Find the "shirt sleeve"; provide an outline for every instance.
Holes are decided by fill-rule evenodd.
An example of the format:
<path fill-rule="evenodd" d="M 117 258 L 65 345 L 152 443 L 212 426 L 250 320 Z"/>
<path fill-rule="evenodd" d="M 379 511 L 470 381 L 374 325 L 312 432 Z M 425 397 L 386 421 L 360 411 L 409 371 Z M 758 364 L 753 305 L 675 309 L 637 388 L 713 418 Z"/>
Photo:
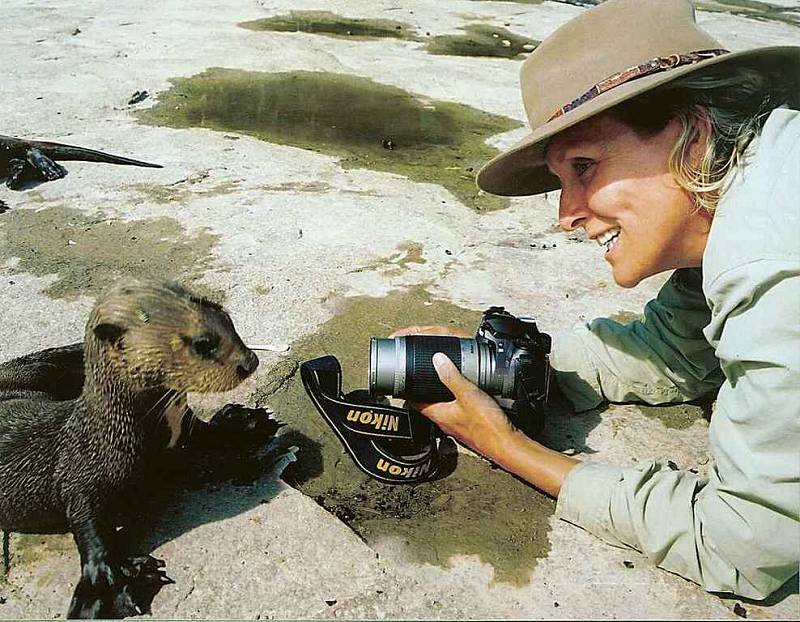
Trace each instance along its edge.
<path fill-rule="evenodd" d="M 594 408 L 605 399 L 614 402 L 642 401 L 651 404 L 689 401 L 719 387 L 723 380 L 717 357 L 703 334 L 703 329 L 710 321 L 710 311 L 702 291 L 702 273 L 699 268 L 676 270 L 660 291 L 657 297 L 646 305 L 643 320 L 623 325 L 609 319 L 597 319 L 571 331 L 554 335 L 553 346 L 550 361 L 559 387 L 578 411 Z"/>
<path fill-rule="evenodd" d="M 707 479 L 651 461 L 629 469 L 585 461 L 571 471 L 563 484 L 557 506 L 557 515 L 592 532 L 611 543 L 641 550 L 656 564 L 701 584 L 708 591 L 731 592 L 754 599 L 763 599 L 797 573 L 800 562 L 800 310 L 800 261 L 773 259 L 747 263 L 720 275 L 710 286 L 725 304 L 715 310 L 708 331 L 712 333 L 726 378 L 718 397 L 709 432 L 710 446 L 715 459 Z"/>

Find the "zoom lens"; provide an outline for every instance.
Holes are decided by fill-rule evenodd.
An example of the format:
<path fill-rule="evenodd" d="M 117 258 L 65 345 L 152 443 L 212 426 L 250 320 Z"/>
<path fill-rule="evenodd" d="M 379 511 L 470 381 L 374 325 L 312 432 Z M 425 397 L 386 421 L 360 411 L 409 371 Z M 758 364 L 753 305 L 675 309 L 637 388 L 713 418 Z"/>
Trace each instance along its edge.
<path fill-rule="evenodd" d="M 417 335 L 390 339 L 384 338 L 371 338 L 370 350 L 369 388 L 372 395 L 389 395 L 414 401 L 425 402 L 451 401 L 455 397 L 440 381 L 432 363 L 433 354 L 440 352 L 446 354 L 463 375 L 482 388 L 488 389 L 494 370 L 494 360 L 489 354 L 487 345 L 474 339 L 445 336 Z"/>

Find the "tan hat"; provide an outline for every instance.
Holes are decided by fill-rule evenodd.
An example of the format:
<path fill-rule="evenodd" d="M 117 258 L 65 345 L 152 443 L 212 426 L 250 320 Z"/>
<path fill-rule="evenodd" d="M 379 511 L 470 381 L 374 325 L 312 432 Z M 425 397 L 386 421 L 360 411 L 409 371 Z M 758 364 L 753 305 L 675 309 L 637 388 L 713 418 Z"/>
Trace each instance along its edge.
<path fill-rule="evenodd" d="M 532 134 L 510 149 L 491 160 L 478 172 L 477 181 L 480 188 L 491 193 L 508 196 L 531 195 L 560 188 L 559 180 L 549 173 L 544 163 L 544 153 L 548 140 L 560 132 L 618 104 L 683 76 L 725 63 L 758 65 L 765 62 L 783 68 L 800 83 L 800 46 L 777 46 L 732 53 L 696 25 L 693 6 L 685 0 L 609 0 L 569 21 L 540 44 L 521 65 L 522 97 Z"/>

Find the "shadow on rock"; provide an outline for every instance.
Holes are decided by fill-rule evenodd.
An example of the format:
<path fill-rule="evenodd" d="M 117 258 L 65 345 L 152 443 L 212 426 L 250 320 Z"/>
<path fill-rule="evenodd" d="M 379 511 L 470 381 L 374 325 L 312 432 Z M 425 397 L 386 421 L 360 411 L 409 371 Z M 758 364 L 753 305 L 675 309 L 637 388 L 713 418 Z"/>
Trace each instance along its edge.
<path fill-rule="evenodd" d="M 552 381 L 544 427 L 539 441 L 549 448 L 572 455 L 592 454 L 597 452 L 587 445 L 588 434 L 602 421 L 601 415 L 608 407 L 608 403 L 603 403 L 597 408 L 581 413 L 576 413 L 570 402 L 563 396 L 556 383 Z M 572 380 L 573 384 L 583 381 Z"/>
<path fill-rule="evenodd" d="M 126 492 L 119 505 L 123 534 L 131 551 L 148 552 L 203 524 L 214 522 L 238 515 L 269 501 L 281 490 L 280 478 L 285 468 L 296 460 L 295 453 L 301 445 L 304 449 L 304 460 L 315 462 L 313 444 L 298 433 L 285 434 L 277 438 L 275 433 L 283 426 L 268 410 L 229 404 L 215 414 L 208 424 L 189 416 L 187 441 L 156 459 Z"/>

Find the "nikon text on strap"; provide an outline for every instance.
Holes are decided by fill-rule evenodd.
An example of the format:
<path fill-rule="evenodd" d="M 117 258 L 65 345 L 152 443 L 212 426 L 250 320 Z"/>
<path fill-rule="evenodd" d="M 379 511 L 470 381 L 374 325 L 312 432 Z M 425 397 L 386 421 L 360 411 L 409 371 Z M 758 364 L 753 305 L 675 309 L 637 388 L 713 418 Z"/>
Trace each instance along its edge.
<path fill-rule="evenodd" d="M 358 467 L 368 475 L 387 484 L 415 483 L 431 479 L 438 471 L 440 460 L 435 426 L 421 415 L 414 417 L 406 410 L 390 406 L 347 402 L 342 394 L 342 372 L 338 360 L 331 355 L 303 362 L 300 369 L 302 382 L 314 405 L 336 434 Z"/>

